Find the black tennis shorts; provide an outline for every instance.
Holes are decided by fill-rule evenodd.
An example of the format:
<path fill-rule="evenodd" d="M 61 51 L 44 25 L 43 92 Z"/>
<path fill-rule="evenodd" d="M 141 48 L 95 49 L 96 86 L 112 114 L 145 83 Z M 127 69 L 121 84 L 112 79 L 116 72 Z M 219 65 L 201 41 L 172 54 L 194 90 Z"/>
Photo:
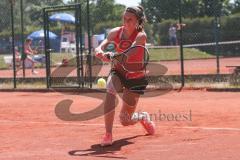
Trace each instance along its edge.
<path fill-rule="evenodd" d="M 113 75 L 114 75 L 118 76 L 123 86 L 129 90 L 135 93 L 137 93 L 141 95 L 143 95 L 146 88 L 148 84 L 148 80 L 144 77 L 140 79 L 127 79 L 118 72 L 115 70 L 111 70 L 110 74 Z"/>

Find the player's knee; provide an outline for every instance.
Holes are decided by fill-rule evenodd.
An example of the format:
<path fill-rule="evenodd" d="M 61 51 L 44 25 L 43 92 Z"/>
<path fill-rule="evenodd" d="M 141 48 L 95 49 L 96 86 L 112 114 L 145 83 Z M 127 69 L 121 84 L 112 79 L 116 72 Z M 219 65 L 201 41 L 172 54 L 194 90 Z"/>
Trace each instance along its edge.
<path fill-rule="evenodd" d="M 120 122 L 122 126 L 128 126 L 132 124 L 128 121 L 124 120 L 122 120 L 120 119 Z"/>
<path fill-rule="evenodd" d="M 120 121 L 121 125 L 126 126 L 132 125 L 131 124 L 131 120 L 128 114 L 126 113 L 121 113 L 119 116 Z"/>
<path fill-rule="evenodd" d="M 113 90 L 111 90 L 107 89 L 107 93 L 113 96 L 116 96 L 116 92 Z"/>

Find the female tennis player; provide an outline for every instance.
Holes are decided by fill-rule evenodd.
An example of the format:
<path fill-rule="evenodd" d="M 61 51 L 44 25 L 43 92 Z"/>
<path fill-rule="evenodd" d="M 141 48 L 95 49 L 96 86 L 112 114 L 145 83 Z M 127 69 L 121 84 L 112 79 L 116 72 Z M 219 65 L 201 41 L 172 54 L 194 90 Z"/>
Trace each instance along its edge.
<path fill-rule="evenodd" d="M 32 56 L 38 52 L 36 51 L 31 48 L 32 40 L 33 39 L 28 38 L 25 40 L 24 47 L 24 55 L 22 55 L 22 59 L 26 61 L 29 61 L 31 63 L 32 73 L 33 74 L 38 74 L 37 70 L 36 72 L 35 69 L 35 64 L 36 62 L 34 61 Z"/>
<path fill-rule="evenodd" d="M 106 133 L 104 135 L 100 146 L 105 146 L 112 145 L 112 131 L 115 112 L 115 107 L 116 93 L 123 91 L 123 102 L 120 114 L 120 121 L 123 126 L 127 126 L 136 124 L 137 122 L 141 122 L 148 134 L 153 135 L 155 131 L 155 125 L 153 121 L 151 121 L 150 116 L 147 112 L 135 112 L 138 101 L 141 94 L 143 94 L 145 89 L 147 85 L 147 81 L 145 77 L 141 77 L 136 79 L 126 79 L 119 71 L 119 66 L 113 65 L 107 81 L 106 89 L 107 89 L 106 97 L 104 106 L 105 114 L 104 116 Z M 143 7 L 138 6 L 136 7 L 129 7 L 124 11 L 123 16 L 123 26 L 118 27 L 114 28 L 109 32 L 108 36 L 95 50 L 95 56 L 101 59 L 106 62 L 110 62 L 110 60 L 107 52 L 104 51 L 107 44 L 114 41 L 115 46 L 115 50 L 118 54 L 122 52 L 130 47 L 137 45 L 145 45 L 146 41 L 146 34 L 143 29 L 144 27 L 145 17 Z M 130 89 L 134 87 L 134 90 Z"/>

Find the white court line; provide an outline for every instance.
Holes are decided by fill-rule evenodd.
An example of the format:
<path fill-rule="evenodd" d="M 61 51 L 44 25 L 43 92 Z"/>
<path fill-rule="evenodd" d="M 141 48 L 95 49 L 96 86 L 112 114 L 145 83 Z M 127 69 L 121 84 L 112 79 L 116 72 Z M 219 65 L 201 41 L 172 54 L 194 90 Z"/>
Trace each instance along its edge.
<path fill-rule="evenodd" d="M 73 123 L 75 122 L 70 123 L 64 122 L 45 122 L 41 121 L 43 122 L 39 121 L 25 121 L 9 120 L 0 120 L 0 124 L 3 123 L 13 124 L 13 123 L 17 124 L 15 123 L 20 124 L 18 123 L 25 124 L 42 124 L 49 125 L 47 124 L 52 125 L 65 125 L 80 126 L 104 126 L 104 122 L 100 124 L 101 123 L 97 124 L 99 123 L 75 123 L 77 122 Z M 113 124 L 115 125 L 113 126 L 120 127 L 121 125 L 116 124 L 118 125 Z"/>
<path fill-rule="evenodd" d="M 66 122 L 51 122 L 31 121 L 27 121 L 9 120 L 0 120 L 0 126 L 2 123 L 15 124 L 13 123 L 30 124 L 34 124 L 57 125 L 64 125 L 81 126 L 104 126 L 104 122 L 102 123 L 86 123 L 70 122 L 72 123 Z M 196 129 L 218 131 L 240 131 L 240 128 L 231 128 L 225 127 L 227 128 L 215 127 L 200 127 L 202 126 L 197 127 L 181 126 L 183 127 L 166 126 L 161 126 L 161 125 L 158 127 L 162 128 L 166 128 L 183 129 Z M 124 127 L 120 124 L 114 124 L 115 127 Z"/>
<path fill-rule="evenodd" d="M 181 129 L 195 129 L 210 130 L 215 130 L 230 131 L 240 131 L 240 128 L 228 128 L 214 127 L 174 127 L 172 128 Z"/>

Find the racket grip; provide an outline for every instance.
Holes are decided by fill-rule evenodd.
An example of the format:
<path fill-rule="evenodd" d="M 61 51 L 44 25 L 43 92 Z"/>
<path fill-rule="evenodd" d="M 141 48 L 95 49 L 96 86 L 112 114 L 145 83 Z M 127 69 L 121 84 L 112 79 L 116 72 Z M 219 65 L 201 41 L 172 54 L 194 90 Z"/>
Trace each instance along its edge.
<path fill-rule="evenodd" d="M 110 61 L 111 57 L 109 54 L 108 54 L 107 53 L 106 58 L 108 58 Z"/>
<path fill-rule="evenodd" d="M 104 55 L 107 59 L 111 60 L 113 58 L 114 54 L 113 52 L 108 52 Z"/>

